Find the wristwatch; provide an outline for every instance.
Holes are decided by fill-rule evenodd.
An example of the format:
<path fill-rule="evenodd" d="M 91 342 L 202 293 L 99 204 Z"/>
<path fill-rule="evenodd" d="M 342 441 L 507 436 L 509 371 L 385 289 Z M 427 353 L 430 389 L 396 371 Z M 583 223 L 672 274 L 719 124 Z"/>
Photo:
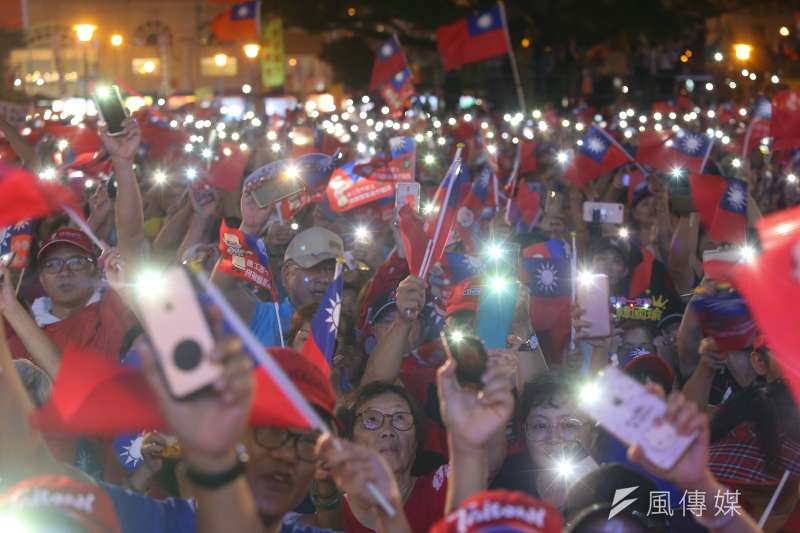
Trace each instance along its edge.
<path fill-rule="evenodd" d="M 535 351 L 539 347 L 539 343 L 538 338 L 534 332 L 525 342 L 520 345 L 518 351 L 531 352 Z"/>

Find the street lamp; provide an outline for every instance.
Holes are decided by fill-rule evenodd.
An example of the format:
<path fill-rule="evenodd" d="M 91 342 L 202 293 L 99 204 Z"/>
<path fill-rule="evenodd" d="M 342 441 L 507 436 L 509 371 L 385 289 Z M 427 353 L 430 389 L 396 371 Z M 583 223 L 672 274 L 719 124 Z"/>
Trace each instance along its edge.
<path fill-rule="evenodd" d="M 735 56 L 738 60 L 743 61 L 747 61 L 751 58 L 751 54 L 753 49 L 752 45 L 744 43 L 738 43 L 733 45 Z"/>
<path fill-rule="evenodd" d="M 253 59 L 257 57 L 260 51 L 260 45 L 256 43 L 248 43 L 243 46 L 243 50 L 246 57 Z"/>
<path fill-rule="evenodd" d="M 89 94 L 88 87 L 89 68 L 88 61 L 88 44 L 92 39 L 97 28 L 94 24 L 83 23 L 74 25 L 73 28 L 76 34 L 78 40 L 81 44 L 83 48 L 83 66 L 84 74 L 83 78 L 84 92 L 84 96 L 88 98 Z"/>

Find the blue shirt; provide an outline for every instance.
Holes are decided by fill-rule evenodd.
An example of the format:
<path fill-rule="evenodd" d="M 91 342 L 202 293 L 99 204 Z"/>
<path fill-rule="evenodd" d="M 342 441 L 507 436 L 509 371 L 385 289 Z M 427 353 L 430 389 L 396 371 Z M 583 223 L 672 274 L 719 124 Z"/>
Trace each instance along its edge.
<path fill-rule="evenodd" d="M 257 299 L 255 310 L 249 326 L 251 330 L 263 346 L 280 346 L 281 344 L 274 304 L 273 302 L 263 302 Z M 294 308 L 286 296 L 279 306 L 280 322 L 284 336 L 286 336 L 290 327 Z"/>

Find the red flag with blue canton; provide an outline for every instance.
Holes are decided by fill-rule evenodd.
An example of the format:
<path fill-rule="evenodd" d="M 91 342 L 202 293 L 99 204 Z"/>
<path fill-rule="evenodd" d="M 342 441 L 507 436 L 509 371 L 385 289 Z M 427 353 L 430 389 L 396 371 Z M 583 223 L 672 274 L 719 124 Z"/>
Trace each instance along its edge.
<path fill-rule="evenodd" d="M 756 100 L 754 109 L 751 121 L 745 133 L 742 145 L 742 158 L 746 159 L 748 153 L 754 148 L 758 146 L 762 139 L 770 135 L 770 127 L 772 112 L 772 108 L 770 100 L 760 95 Z"/>
<path fill-rule="evenodd" d="M 80 213 L 75 197 L 69 189 L 57 183 L 43 180 L 22 168 L 8 165 L 0 165 L 0 227 L 12 225 L 24 220 L 40 218 L 62 210 L 66 206 Z"/>
<path fill-rule="evenodd" d="M 458 210 L 456 218 L 455 230 L 465 248 L 468 253 L 475 253 L 482 234 L 486 231 L 497 209 L 497 194 L 496 179 L 489 166 L 485 164 L 478 177 L 472 184 L 463 204 Z"/>
<path fill-rule="evenodd" d="M 218 15 L 211 21 L 210 26 L 212 32 L 219 40 L 226 41 L 233 41 L 247 39 L 259 39 L 258 24 L 260 17 L 260 2 L 256 1 L 250 1 L 235 4 Z"/>
<path fill-rule="evenodd" d="M 551 360 L 559 359 L 570 337 L 571 321 L 572 267 L 566 244 L 563 240 L 550 240 L 531 245 L 523 250 L 521 262 L 521 278 L 528 286 L 531 294 L 529 312 L 532 326 L 538 335 L 544 350 Z"/>
<path fill-rule="evenodd" d="M 797 401 L 800 401 L 800 351 L 800 330 L 797 317 L 797 303 L 800 299 L 800 206 L 764 217 L 756 224 L 762 251 L 758 257 L 737 267 L 734 272 L 736 288 L 745 298 L 759 329 L 766 339 L 766 343 L 781 366 L 783 377 L 789 385 Z"/>
<path fill-rule="evenodd" d="M 442 266 L 446 274 L 451 286 L 457 285 L 468 279 L 474 278 L 480 274 L 483 268 L 483 259 L 479 256 L 469 255 L 456 252 L 446 252 L 442 262 Z"/>
<path fill-rule="evenodd" d="M 33 238 L 32 233 L 32 225 L 30 221 L 22 221 L 0 230 L 0 258 L 12 252 L 13 257 L 8 266 L 12 268 L 25 268 L 27 265 Z"/>
<path fill-rule="evenodd" d="M 515 226 L 517 233 L 529 233 L 539 220 L 542 213 L 541 206 L 540 183 L 521 180 L 515 196 L 511 198 L 508 207 L 507 222 Z"/>
<path fill-rule="evenodd" d="M 436 32 L 437 47 L 446 71 L 453 70 L 465 64 L 480 61 L 508 53 L 510 49 L 503 6 L 499 4 L 494 7 L 477 15 L 469 17 L 448 25 L 437 27 Z"/>
<path fill-rule="evenodd" d="M 407 68 L 407 62 L 399 41 L 395 34 L 381 44 L 376 53 L 369 87 L 369 91 L 373 91 L 393 79 L 398 73 Z"/>
<path fill-rule="evenodd" d="M 752 345 L 756 335 L 756 326 L 749 312 L 745 301 L 738 292 L 732 289 L 721 289 L 712 292 L 698 289 L 691 302 L 704 336 L 714 338 L 718 348 L 722 351 L 735 351 L 742 350 Z"/>
<path fill-rule="evenodd" d="M 422 265 L 428 249 L 429 241 L 428 235 L 425 229 L 425 223 L 411 207 L 407 205 L 403 205 L 398 212 L 399 226 L 404 251 L 410 274 L 415 276 L 419 276 Z"/>
<path fill-rule="evenodd" d="M 330 176 L 326 191 L 327 199 L 332 211 L 337 212 L 343 212 L 351 210 L 360 206 L 393 196 L 395 192 L 395 186 L 393 182 L 370 179 L 362 177 L 354 172 L 355 162 L 348 162 L 336 168 Z"/>
<path fill-rule="evenodd" d="M 738 179 L 712 175 L 692 174 L 689 178 L 691 192 L 694 205 L 698 212 L 702 222 L 712 240 L 730 242 L 742 242 L 746 236 L 748 192 L 746 183 Z"/>
<path fill-rule="evenodd" d="M 618 167 L 632 160 L 630 155 L 600 127 L 592 125 L 583 137 L 581 145 L 574 151 L 574 155 L 566 172 L 566 178 L 580 188 L 584 188 L 588 183 L 597 177 L 612 171 Z"/>
<path fill-rule="evenodd" d="M 774 94 L 772 101 L 772 117 L 769 134 L 772 139 L 770 146 L 772 150 L 783 150 L 800 147 L 800 90 L 792 89 L 780 91 Z"/>
<path fill-rule="evenodd" d="M 396 74 L 387 82 L 381 86 L 380 93 L 390 110 L 393 117 L 400 117 L 409 104 L 411 98 L 415 93 L 411 72 L 407 67 Z"/>
<path fill-rule="evenodd" d="M 446 175 L 440 184 L 432 201 L 434 216 L 425 221 L 426 232 L 431 243 L 431 249 L 427 264 L 423 264 L 423 274 L 427 274 L 427 270 L 441 258 L 459 210 L 472 188 L 458 152 Z"/>
<path fill-rule="evenodd" d="M 714 141 L 705 134 L 681 131 L 667 140 L 662 144 L 645 149 L 641 148 L 637 152 L 636 160 L 643 165 L 647 165 L 661 172 L 672 172 L 679 168 L 682 173 L 701 173 L 710 154 Z"/>
<path fill-rule="evenodd" d="M 358 162 L 353 168 L 354 173 L 370 179 L 386 181 L 414 181 L 415 177 L 416 149 L 416 143 L 413 137 L 404 136 L 389 138 L 389 146 L 388 155 L 382 151 L 363 163 Z"/>
<path fill-rule="evenodd" d="M 310 332 L 303 347 L 302 351 L 305 356 L 322 370 L 326 377 L 330 377 L 336 340 L 338 331 L 342 297 L 343 283 L 342 269 L 338 268 L 339 272 L 329 286 L 312 319 Z"/>

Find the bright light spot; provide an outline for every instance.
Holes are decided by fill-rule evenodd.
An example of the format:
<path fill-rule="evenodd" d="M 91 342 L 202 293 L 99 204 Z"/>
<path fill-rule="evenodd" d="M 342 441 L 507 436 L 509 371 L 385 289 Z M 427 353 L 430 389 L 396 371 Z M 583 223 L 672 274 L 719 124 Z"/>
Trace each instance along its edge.
<path fill-rule="evenodd" d="M 299 224 L 296 222 L 292 222 L 290 225 L 290 229 L 294 231 L 297 231 L 299 228 Z"/>
<path fill-rule="evenodd" d="M 743 43 L 738 43 L 733 45 L 734 51 L 736 58 L 742 61 L 746 61 L 750 59 L 753 48 L 751 45 Z"/>
<path fill-rule="evenodd" d="M 798 178 L 795 174 L 791 173 L 786 176 L 786 182 L 790 184 L 794 184 L 798 183 Z"/>
<path fill-rule="evenodd" d="M 586 404 L 590 404 L 596 402 L 600 397 L 601 392 L 598 386 L 593 382 L 587 382 L 580 388 L 579 393 L 579 399 L 580 403 Z"/>
<path fill-rule="evenodd" d="M 48 180 L 46 181 L 51 181 L 55 179 L 57 174 L 56 173 L 56 169 L 53 167 L 48 167 L 43 169 L 39 175 L 41 179 Z"/>
<path fill-rule="evenodd" d="M 288 178 L 293 180 L 298 178 L 300 175 L 300 171 L 298 167 L 292 164 L 291 164 L 286 168 L 285 172 L 285 176 Z"/>
<path fill-rule="evenodd" d="M 653 116 L 653 117 L 656 121 L 660 121 L 661 120 L 663 115 L 659 112 L 655 112 Z"/>
<path fill-rule="evenodd" d="M 168 177 L 166 173 L 162 170 L 156 170 L 153 174 L 153 180 L 156 184 L 161 185 L 165 184 L 168 180 Z"/>
<path fill-rule="evenodd" d="M 450 338 L 452 342 L 457 343 L 461 342 L 464 338 L 464 333 L 459 330 L 455 330 L 450 333 Z"/>
<path fill-rule="evenodd" d="M 110 41 L 111 45 L 116 47 L 120 46 L 123 42 L 123 36 L 119 34 L 115 34 L 111 36 Z"/>
<path fill-rule="evenodd" d="M 208 159 L 210 159 L 211 158 L 213 154 L 211 149 L 207 148 L 204 148 L 201 153 L 203 158 Z"/>
<path fill-rule="evenodd" d="M 241 89 L 243 94 L 250 94 L 252 91 L 252 86 L 249 84 L 243 84 Z"/>
<path fill-rule="evenodd" d="M 369 240 L 370 234 L 369 229 L 365 226 L 356 226 L 354 233 L 355 239 L 360 242 L 365 242 Z"/>
<path fill-rule="evenodd" d="M 678 166 L 674 166 L 670 172 L 671 176 L 676 179 L 681 178 L 683 174 L 683 168 Z"/>
<path fill-rule="evenodd" d="M 558 475 L 564 478 L 571 478 L 575 471 L 575 465 L 569 460 L 564 458 L 557 461 L 555 465 L 555 468 Z"/>
<path fill-rule="evenodd" d="M 504 255 L 504 250 L 502 246 L 496 243 L 490 243 L 487 248 L 487 254 L 491 260 L 495 260 L 499 259 Z"/>
<path fill-rule="evenodd" d="M 149 299 L 158 299 L 165 293 L 166 289 L 165 277 L 162 272 L 158 272 L 154 270 L 145 270 L 138 275 L 135 282 L 135 288 L 140 298 Z"/>
<path fill-rule="evenodd" d="M 277 142 L 276 142 L 271 145 L 271 147 L 272 151 L 276 153 L 280 152 L 281 150 L 281 144 Z"/>
<path fill-rule="evenodd" d="M 785 37 L 789 36 L 790 32 L 789 28 L 785 26 L 781 26 L 778 31 L 781 36 Z"/>
<path fill-rule="evenodd" d="M 746 244 L 740 248 L 739 252 L 741 257 L 745 263 L 751 263 L 755 260 L 756 256 L 756 252 L 755 248 L 750 245 Z"/>
<path fill-rule="evenodd" d="M 187 143 L 184 148 L 185 152 L 190 153 L 194 150 L 194 146 L 190 143 Z"/>
<path fill-rule="evenodd" d="M 709 82 L 708 81 L 705 85 L 705 89 L 708 91 L 713 91 L 714 87 L 713 83 Z"/>
<path fill-rule="evenodd" d="M 755 72 L 751 72 L 749 76 L 749 78 L 751 81 L 755 81 L 757 78 L 757 76 Z"/>
<path fill-rule="evenodd" d="M 247 58 L 253 59 L 257 57 L 259 53 L 260 49 L 260 45 L 256 43 L 248 43 L 243 46 L 243 50 Z"/>
<path fill-rule="evenodd" d="M 621 90 L 623 94 L 627 94 L 629 91 L 629 89 L 627 85 L 623 85 Z"/>
<path fill-rule="evenodd" d="M 539 121 L 538 123 L 538 127 L 539 131 L 544 132 L 545 132 L 548 130 L 548 126 L 546 122 L 544 121 Z"/>
<path fill-rule="evenodd" d="M 425 165 L 430 166 L 436 163 L 436 159 L 434 155 L 429 153 L 424 156 L 423 161 Z"/>
<path fill-rule="evenodd" d="M 197 178 L 197 169 L 193 168 L 194 167 L 190 167 L 185 170 L 185 176 L 187 179 L 191 181 Z"/>
<path fill-rule="evenodd" d="M 734 81 L 730 81 L 728 85 L 730 89 L 735 89 L 737 86 L 736 82 Z"/>
<path fill-rule="evenodd" d="M 472 119 L 472 115 L 468 113 L 466 113 L 463 117 L 464 121 L 466 122 L 470 122 Z"/>
<path fill-rule="evenodd" d="M 739 109 L 739 115 L 743 117 L 747 115 L 747 110 L 743 107 Z"/>
<path fill-rule="evenodd" d="M 431 202 L 429 202 L 424 205 L 422 210 L 423 214 L 428 215 L 434 212 L 435 210 L 435 204 Z"/>
<path fill-rule="evenodd" d="M 713 110 L 708 110 L 707 113 L 707 117 L 710 118 L 714 118 L 715 116 L 715 111 Z"/>
<path fill-rule="evenodd" d="M 595 275 L 593 272 L 584 270 L 579 272 L 577 278 L 579 283 L 585 286 L 593 284 Z"/>
<path fill-rule="evenodd" d="M 715 61 L 719 62 L 723 61 L 724 57 L 722 53 L 720 52 L 716 52 L 713 57 Z"/>
<path fill-rule="evenodd" d="M 90 179 L 86 179 L 84 183 L 85 188 L 88 189 L 92 188 L 95 184 L 94 180 Z"/>
<path fill-rule="evenodd" d="M 557 162 L 561 165 L 563 165 L 567 163 L 569 159 L 569 156 L 567 152 L 562 150 L 563 151 L 559 151 L 556 155 L 556 158 Z"/>
<path fill-rule="evenodd" d="M 621 227 L 619 230 L 618 234 L 620 238 L 625 239 L 629 238 L 630 233 L 628 229 L 625 227 Z"/>
<path fill-rule="evenodd" d="M 584 124 L 579 122 L 575 124 L 575 127 L 576 131 L 583 131 L 584 129 Z"/>
<path fill-rule="evenodd" d="M 220 67 L 224 67 L 228 62 L 228 56 L 223 53 L 219 53 L 214 55 L 214 62 L 216 66 Z"/>
<path fill-rule="evenodd" d="M 771 82 L 774 84 L 778 84 L 780 81 L 780 79 L 778 75 L 773 74 L 771 77 Z"/>
<path fill-rule="evenodd" d="M 735 158 L 731 161 L 731 165 L 735 168 L 739 168 L 741 167 L 741 163 L 740 159 L 736 158 Z"/>

